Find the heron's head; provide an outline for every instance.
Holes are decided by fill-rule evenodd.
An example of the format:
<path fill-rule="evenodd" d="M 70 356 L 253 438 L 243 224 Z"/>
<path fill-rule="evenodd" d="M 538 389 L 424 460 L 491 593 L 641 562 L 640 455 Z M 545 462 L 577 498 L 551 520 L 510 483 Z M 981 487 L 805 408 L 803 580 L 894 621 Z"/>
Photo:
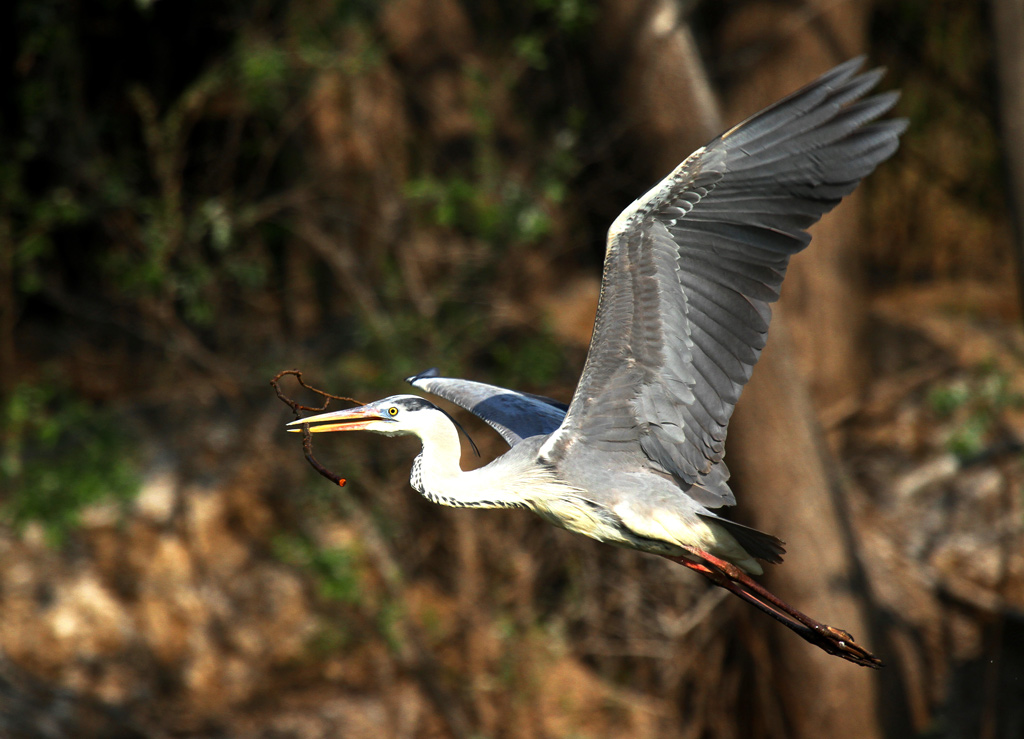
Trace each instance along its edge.
<path fill-rule="evenodd" d="M 415 434 L 420 436 L 443 419 L 447 419 L 447 415 L 433 404 L 419 396 L 409 395 L 395 395 L 363 406 L 315 415 L 288 423 L 291 431 L 300 431 L 302 426 L 308 424 L 310 433 L 361 430 L 388 435 Z"/>

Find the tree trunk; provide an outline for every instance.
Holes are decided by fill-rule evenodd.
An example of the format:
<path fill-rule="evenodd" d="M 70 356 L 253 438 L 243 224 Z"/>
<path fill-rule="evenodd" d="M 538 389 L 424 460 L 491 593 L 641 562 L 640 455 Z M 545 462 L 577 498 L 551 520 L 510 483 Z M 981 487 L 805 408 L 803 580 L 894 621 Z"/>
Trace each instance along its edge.
<path fill-rule="evenodd" d="M 782 304 L 786 306 L 788 326 L 796 351 L 797 365 L 809 384 L 812 397 L 819 413 L 844 406 L 862 389 L 866 366 L 860 344 L 865 312 L 856 266 L 860 238 L 858 198 L 856 192 L 812 229 L 814 244 L 791 263 L 782 293 Z M 732 70 L 735 82 L 727 92 L 726 111 L 729 122 L 738 121 L 805 84 L 838 63 L 865 52 L 867 3 L 837 3 L 823 0 L 791 5 L 775 3 L 752 3 L 733 16 L 721 31 L 722 57 L 740 60 Z"/>
<path fill-rule="evenodd" d="M 641 167 L 651 170 L 650 177 L 660 179 L 692 152 L 722 131 L 719 105 L 703 67 L 694 39 L 675 2 L 668 0 L 650 0 L 646 2 L 631 0 L 609 0 L 603 5 L 594 45 L 599 64 L 613 73 L 619 84 L 617 97 L 626 131 Z"/>
<path fill-rule="evenodd" d="M 814 618 L 851 632 L 860 644 L 875 650 L 858 593 L 852 589 L 857 579 L 850 564 L 853 556 L 839 508 L 830 488 L 827 457 L 808 391 L 795 363 L 795 344 L 786 331 L 788 324 L 779 310 L 772 325 L 772 336 L 737 409 L 730 432 L 728 457 L 742 517 L 757 527 L 780 536 L 789 545 L 784 564 L 768 568 L 766 579 L 770 590 Z M 883 735 L 878 719 L 876 674 L 828 655 L 766 620 L 757 625 L 773 644 L 777 659 L 765 679 L 769 680 L 790 725 L 790 737 L 873 737 Z M 813 684 L 813 698 L 807 692 Z"/>
<path fill-rule="evenodd" d="M 854 592 L 854 556 L 840 508 L 830 488 L 828 456 L 815 415 L 857 395 L 865 373 L 860 343 L 864 309 L 854 269 L 858 240 L 858 201 L 852 196 L 813 229 L 813 244 L 791 262 L 767 347 L 740 402 L 731 425 L 728 452 L 741 515 L 756 526 L 779 536 L 790 545 L 785 564 L 768 572 L 769 585 L 778 595 L 813 617 L 851 632 L 870 648 L 868 622 L 862 607 L 863 593 Z M 730 121 L 738 120 L 795 89 L 836 64 L 863 51 L 867 4 L 814 1 L 795 6 L 757 2 L 730 18 L 722 33 L 724 58 L 750 60 L 735 76 L 738 80 L 725 105 Z M 779 657 L 771 680 L 795 737 L 880 737 L 877 675 L 810 648 L 796 637 L 775 631 L 772 635 Z"/>
<path fill-rule="evenodd" d="M 1020 85 L 1024 77 L 1024 0 L 991 0 L 991 12 L 995 38 L 997 76 L 999 81 L 999 103 L 1002 133 L 1001 142 L 1004 150 L 1011 219 L 1014 227 L 1015 243 L 1014 252 L 1018 267 L 1018 286 L 1019 298 L 1024 306 L 1024 88 Z"/>

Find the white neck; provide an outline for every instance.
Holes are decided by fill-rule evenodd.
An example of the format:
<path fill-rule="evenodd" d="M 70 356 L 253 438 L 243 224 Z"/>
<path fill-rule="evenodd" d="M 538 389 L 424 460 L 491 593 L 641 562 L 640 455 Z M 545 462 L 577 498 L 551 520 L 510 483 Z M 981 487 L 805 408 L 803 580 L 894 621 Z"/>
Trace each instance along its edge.
<path fill-rule="evenodd" d="M 458 430 L 444 414 L 438 411 L 429 414 L 420 428 L 415 430 L 422 442 L 422 451 L 413 466 L 411 484 L 428 499 L 438 504 L 455 507 L 492 508 L 529 508 L 527 501 L 516 489 L 522 489 L 516 470 L 490 464 L 477 470 L 463 471 L 460 464 L 461 446 Z"/>

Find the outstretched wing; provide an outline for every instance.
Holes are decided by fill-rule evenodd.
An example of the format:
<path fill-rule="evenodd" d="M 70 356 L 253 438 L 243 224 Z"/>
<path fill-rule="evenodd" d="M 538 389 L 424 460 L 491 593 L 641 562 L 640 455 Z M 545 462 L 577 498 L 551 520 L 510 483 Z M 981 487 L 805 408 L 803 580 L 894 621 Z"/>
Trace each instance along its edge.
<path fill-rule="evenodd" d="M 810 242 L 806 230 L 896 150 L 904 120 L 873 121 L 891 109 L 899 96 L 893 92 L 861 99 L 881 79 L 881 70 L 856 75 L 863 61 L 857 58 L 834 69 L 806 87 L 743 122 L 691 155 L 668 177 L 624 211 L 610 228 L 598 313 L 585 367 L 565 420 L 540 451 L 543 457 L 554 462 L 570 454 L 575 444 L 611 451 L 640 447 L 655 468 L 690 484 L 689 494 L 708 507 L 734 503 L 723 458 L 727 423 L 764 345 L 771 315 L 770 303 L 776 300 L 790 257 Z"/>
<path fill-rule="evenodd" d="M 522 440 L 534 436 L 551 434 L 561 423 L 569 406 L 554 399 L 515 391 L 488 384 L 463 379 L 439 377 L 436 369 L 431 369 L 406 379 L 413 386 L 443 398 L 475 414 L 491 426 L 512 446 Z"/>

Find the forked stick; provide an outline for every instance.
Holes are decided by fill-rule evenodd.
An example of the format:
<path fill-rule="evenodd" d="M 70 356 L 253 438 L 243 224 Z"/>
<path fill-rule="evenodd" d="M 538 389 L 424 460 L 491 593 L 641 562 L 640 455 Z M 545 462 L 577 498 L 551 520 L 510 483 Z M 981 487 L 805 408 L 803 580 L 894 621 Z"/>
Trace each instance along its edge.
<path fill-rule="evenodd" d="M 310 386 L 303 381 L 301 372 L 297 370 L 283 370 L 273 377 L 270 382 L 278 398 L 291 408 L 297 420 L 302 417 L 301 411 L 325 411 L 331 399 L 350 402 L 358 406 L 363 404 L 356 400 L 347 397 L 334 395 Z M 293 375 L 301 386 L 325 399 L 319 407 L 302 405 L 284 394 L 279 385 L 279 380 L 286 375 Z M 346 483 L 346 479 L 339 476 L 329 470 L 315 458 L 312 452 L 312 435 L 307 424 L 302 426 L 304 455 L 309 464 L 320 474 L 335 484 L 343 487 Z"/>

